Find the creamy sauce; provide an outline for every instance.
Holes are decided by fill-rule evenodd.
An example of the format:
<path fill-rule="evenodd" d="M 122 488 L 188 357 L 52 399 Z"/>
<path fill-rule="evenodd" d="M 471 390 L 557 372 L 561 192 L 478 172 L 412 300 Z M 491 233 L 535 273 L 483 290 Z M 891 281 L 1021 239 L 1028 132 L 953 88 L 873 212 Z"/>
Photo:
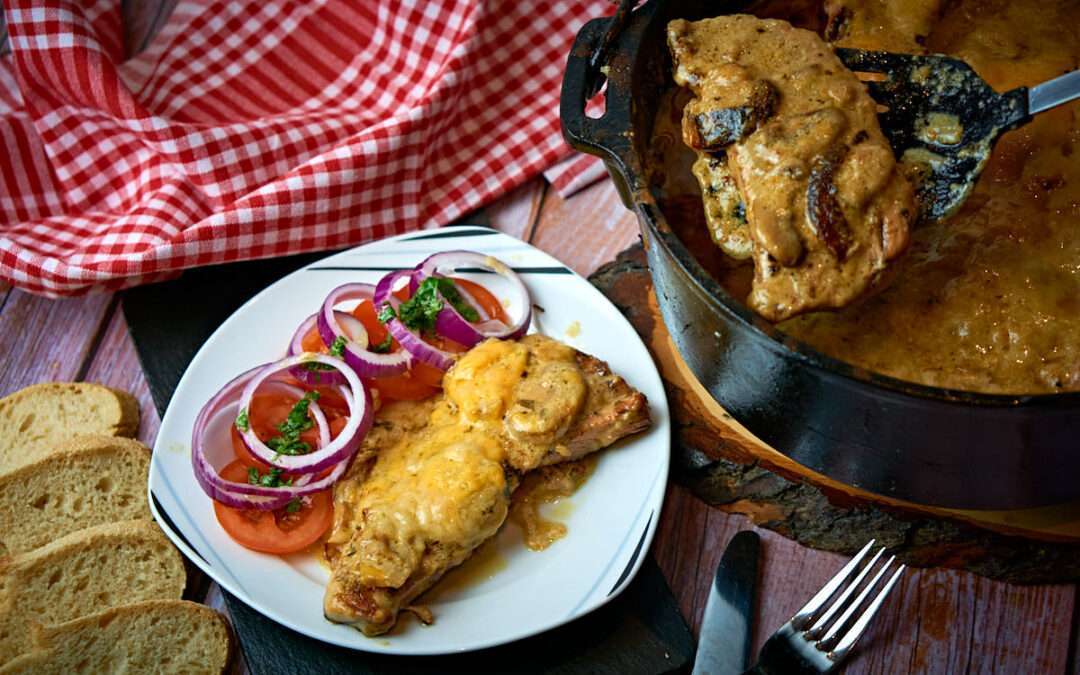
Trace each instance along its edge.
<path fill-rule="evenodd" d="M 694 22 L 675 20 L 668 25 L 668 43 L 674 60 L 674 79 L 695 94 L 684 107 L 682 139 L 700 153 L 693 169 L 702 187 L 713 237 L 733 257 L 754 259 L 755 274 L 748 304 L 767 319 L 779 320 L 812 310 L 843 307 L 867 293 L 880 279 L 888 263 L 906 249 L 909 225 L 916 213 L 913 187 L 899 169 L 878 123 L 875 104 L 853 73 L 845 69 L 830 47 L 815 34 L 784 22 L 745 15 L 730 15 Z"/>
<path fill-rule="evenodd" d="M 909 249 L 895 267 L 895 276 L 885 290 L 843 311 L 808 314 L 779 324 L 780 329 L 840 360 L 902 379 L 937 386 L 994 393 L 1036 393 L 1080 390 L 1080 163 L 1080 104 L 1075 103 L 1038 115 L 1033 122 L 1002 137 L 974 191 L 959 212 L 945 221 L 915 228 Z M 949 4 L 937 19 L 935 3 L 840 2 L 852 11 L 891 12 L 891 25 L 926 25 L 925 49 L 963 58 L 998 91 L 1041 82 L 1080 66 L 1079 3 L 1066 0 L 997 2 L 993 0 L 963 0 Z M 700 195 L 689 167 L 695 155 L 682 147 L 677 124 L 683 102 L 670 93 L 655 125 L 653 139 L 654 168 L 652 178 L 668 220 L 706 268 L 737 298 L 748 295 L 753 271 L 711 246 Z M 862 27 L 877 20 L 851 20 L 842 41 L 865 48 L 898 48 L 878 31 Z M 911 32 L 903 40 L 919 46 Z"/>
<path fill-rule="evenodd" d="M 454 598 L 469 588 L 492 578 L 507 568 L 508 560 L 501 552 L 496 539 L 491 539 L 483 544 L 461 565 L 451 570 L 429 591 L 422 596 L 423 602 L 432 604 Z"/>
<path fill-rule="evenodd" d="M 825 0 L 824 7 L 828 20 L 824 31 L 827 38 L 845 46 L 866 49 L 913 53 L 924 53 L 927 39 L 940 12 L 943 0 Z"/>
<path fill-rule="evenodd" d="M 594 456 L 579 461 L 546 467 L 527 475 L 513 497 L 510 519 L 521 528 L 525 545 L 533 551 L 542 551 L 567 534 L 567 526 L 555 519 L 568 518 L 573 509 L 572 503 L 568 500 L 590 477 L 597 463 Z M 546 515 L 540 511 L 549 505 Z"/>

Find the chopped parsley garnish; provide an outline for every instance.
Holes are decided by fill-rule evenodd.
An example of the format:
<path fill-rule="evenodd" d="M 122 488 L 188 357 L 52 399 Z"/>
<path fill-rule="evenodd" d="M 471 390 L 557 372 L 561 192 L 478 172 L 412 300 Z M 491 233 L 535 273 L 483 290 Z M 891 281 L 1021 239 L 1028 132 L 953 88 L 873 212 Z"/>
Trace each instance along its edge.
<path fill-rule="evenodd" d="M 468 304 L 451 279 L 444 277 L 429 277 L 422 282 L 413 296 L 399 307 L 399 316 L 407 327 L 418 332 L 428 332 L 434 329 L 437 316 L 444 306 L 444 298 L 466 321 L 475 322 L 481 318 L 475 308 Z"/>
<path fill-rule="evenodd" d="M 299 498 L 294 498 L 288 502 L 285 508 L 286 512 L 290 514 L 298 513 L 302 507 L 302 503 Z"/>
<path fill-rule="evenodd" d="M 387 353 L 391 350 L 393 337 L 388 333 L 383 341 L 378 344 L 369 344 L 369 350 L 376 353 Z"/>
<path fill-rule="evenodd" d="M 329 348 L 329 355 L 339 358 L 343 358 L 344 349 L 349 340 L 344 336 L 337 336 Z M 303 368 L 314 373 L 337 370 L 334 366 L 316 361 L 309 361 L 302 364 Z"/>
<path fill-rule="evenodd" d="M 383 304 L 383 306 L 378 313 L 377 317 L 380 322 L 384 324 L 397 316 L 395 311 L 389 302 Z"/>
<path fill-rule="evenodd" d="M 292 485 L 292 479 L 281 480 L 282 469 L 272 468 L 267 474 L 263 475 L 253 466 L 248 469 L 248 480 L 249 484 L 275 488 Z"/>
<path fill-rule="evenodd" d="M 343 356 L 345 347 L 348 341 L 345 336 L 337 336 L 329 348 L 330 355 L 339 358 Z"/>
<path fill-rule="evenodd" d="M 316 361 L 309 361 L 302 364 L 302 367 L 307 370 L 314 372 L 322 372 L 335 370 L 335 367 Z"/>
<path fill-rule="evenodd" d="M 311 391 L 305 394 L 294 406 L 287 416 L 286 420 L 277 426 L 280 435 L 266 441 L 266 445 L 280 455 L 297 455 L 306 454 L 311 451 L 311 446 L 306 442 L 300 440 L 300 434 L 312 428 L 314 423 L 309 416 L 309 407 L 311 402 L 319 398 L 318 392 Z"/>
<path fill-rule="evenodd" d="M 247 432 L 249 429 L 249 421 L 247 409 L 241 409 L 236 419 L 235 425 L 238 430 L 242 432 Z"/>

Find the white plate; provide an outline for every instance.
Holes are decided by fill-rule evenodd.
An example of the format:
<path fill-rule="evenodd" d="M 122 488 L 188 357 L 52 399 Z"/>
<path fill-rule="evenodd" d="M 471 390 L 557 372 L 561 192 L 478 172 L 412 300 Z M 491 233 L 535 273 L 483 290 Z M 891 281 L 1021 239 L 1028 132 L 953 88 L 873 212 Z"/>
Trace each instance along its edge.
<path fill-rule="evenodd" d="M 396 654 L 438 654 L 480 649 L 520 639 L 561 625 L 603 605 L 621 592 L 637 572 L 654 535 L 666 486 L 670 440 L 667 403 L 659 374 L 639 336 L 611 303 L 588 282 L 545 253 L 507 235 L 470 225 L 385 239 L 329 257 L 279 280 L 238 309 L 199 350 L 179 384 L 159 429 L 148 483 L 154 516 L 181 551 L 224 588 L 262 614 L 307 636 L 357 650 Z M 474 250 L 497 256 L 520 271 L 539 311 L 532 327 L 607 361 L 613 369 L 648 397 L 653 423 L 651 430 L 601 452 L 595 473 L 570 500 L 573 508 L 557 507 L 568 534 L 543 552 L 531 552 L 520 543 L 520 532 L 509 522 L 496 538 L 503 569 L 451 593 L 437 593 L 429 605 L 437 620 L 429 628 L 412 621 L 387 637 L 367 638 L 353 628 L 325 621 L 321 607 L 328 573 L 310 554 L 281 557 L 253 552 L 233 542 L 217 524 L 210 500 L 196 484 L 191 467 L 190 446 L 193 423 L 201 406 L 232 377 L 251 367 L 281 357 L 295 326 L 318 307 L 330 290 L 347 281 L 376 282 L 387 270 L 413 266 L 432 252 L 456 249 Z M 497 276 L 476 276 L 495 290 Z"/>

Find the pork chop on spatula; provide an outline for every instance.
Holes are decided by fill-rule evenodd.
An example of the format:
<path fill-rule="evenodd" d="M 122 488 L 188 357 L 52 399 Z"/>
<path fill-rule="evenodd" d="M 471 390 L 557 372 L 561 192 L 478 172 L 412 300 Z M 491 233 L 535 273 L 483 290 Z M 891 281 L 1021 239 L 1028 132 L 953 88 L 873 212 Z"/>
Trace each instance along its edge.
<path fill-rule="evenodd" d="M 837 47 L 835 52 L 845 66 L 857 73 L 885 74 L 885 80 L 866 82 L 870 95 L 886 109 L 878 115 L 881 126 L 900 162 L 917 169 L 916 194 L 920 209 L 920 219 L 926 221 L 940 220 L 955 212 L 971 192 L 990 155 L 993 145 L 1002 133 L 1027 123 L 1036 114 L 1080 97 L 1080 71 L 1073 71 L 1031 88 L 1021 87 L 1002 93 L 996 92 L 964 61 L 940 55 L 920 56 Z"/>

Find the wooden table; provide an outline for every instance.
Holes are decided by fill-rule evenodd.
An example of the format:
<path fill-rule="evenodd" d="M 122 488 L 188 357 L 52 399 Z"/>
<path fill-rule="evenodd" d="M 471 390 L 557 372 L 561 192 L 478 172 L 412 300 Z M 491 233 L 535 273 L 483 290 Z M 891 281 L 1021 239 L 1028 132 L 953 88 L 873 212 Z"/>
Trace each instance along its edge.
<path fill-rule="evenodd" d="M 928 569 L 909 571 L 887 602 L 846 673 L 1080 673 L 1075 653 L 1080 617 L 1076 585 L 1018 587 L 994 582 L 963 572 Z M 32 383 L 54 380 L 91 380 L 133 392 L 141 402 L 143 417 L 138 438 L 151 446 L 160 424 L 116 298 L 107 294 L 51 301 L 0 285 L 0 393 L 5 394 Z M 585 276 L 637 239 L 637 220 L 623 208 L 610 182 L 604 181 L 564 201 L 537 178 L 482 211 L 476 218 L 549 252 Z M 754 528 L 747 519 L 710 508 L 676 485 L 670 486 L 652 550 L 695 634 L 700 624 L 709 580 L 727 542 L 739 530 Z M 843 557 L 807 549 L 769 531 L 757 529 L 763 540 L 763 570 L 754 623 L 757 646 L 842 565 Z M 205 591 L 205 602 L 223 610 L 220 590 L 211 584 Z M 233 670 L 243 673 L 245 664 L 238 662 Z"/>

